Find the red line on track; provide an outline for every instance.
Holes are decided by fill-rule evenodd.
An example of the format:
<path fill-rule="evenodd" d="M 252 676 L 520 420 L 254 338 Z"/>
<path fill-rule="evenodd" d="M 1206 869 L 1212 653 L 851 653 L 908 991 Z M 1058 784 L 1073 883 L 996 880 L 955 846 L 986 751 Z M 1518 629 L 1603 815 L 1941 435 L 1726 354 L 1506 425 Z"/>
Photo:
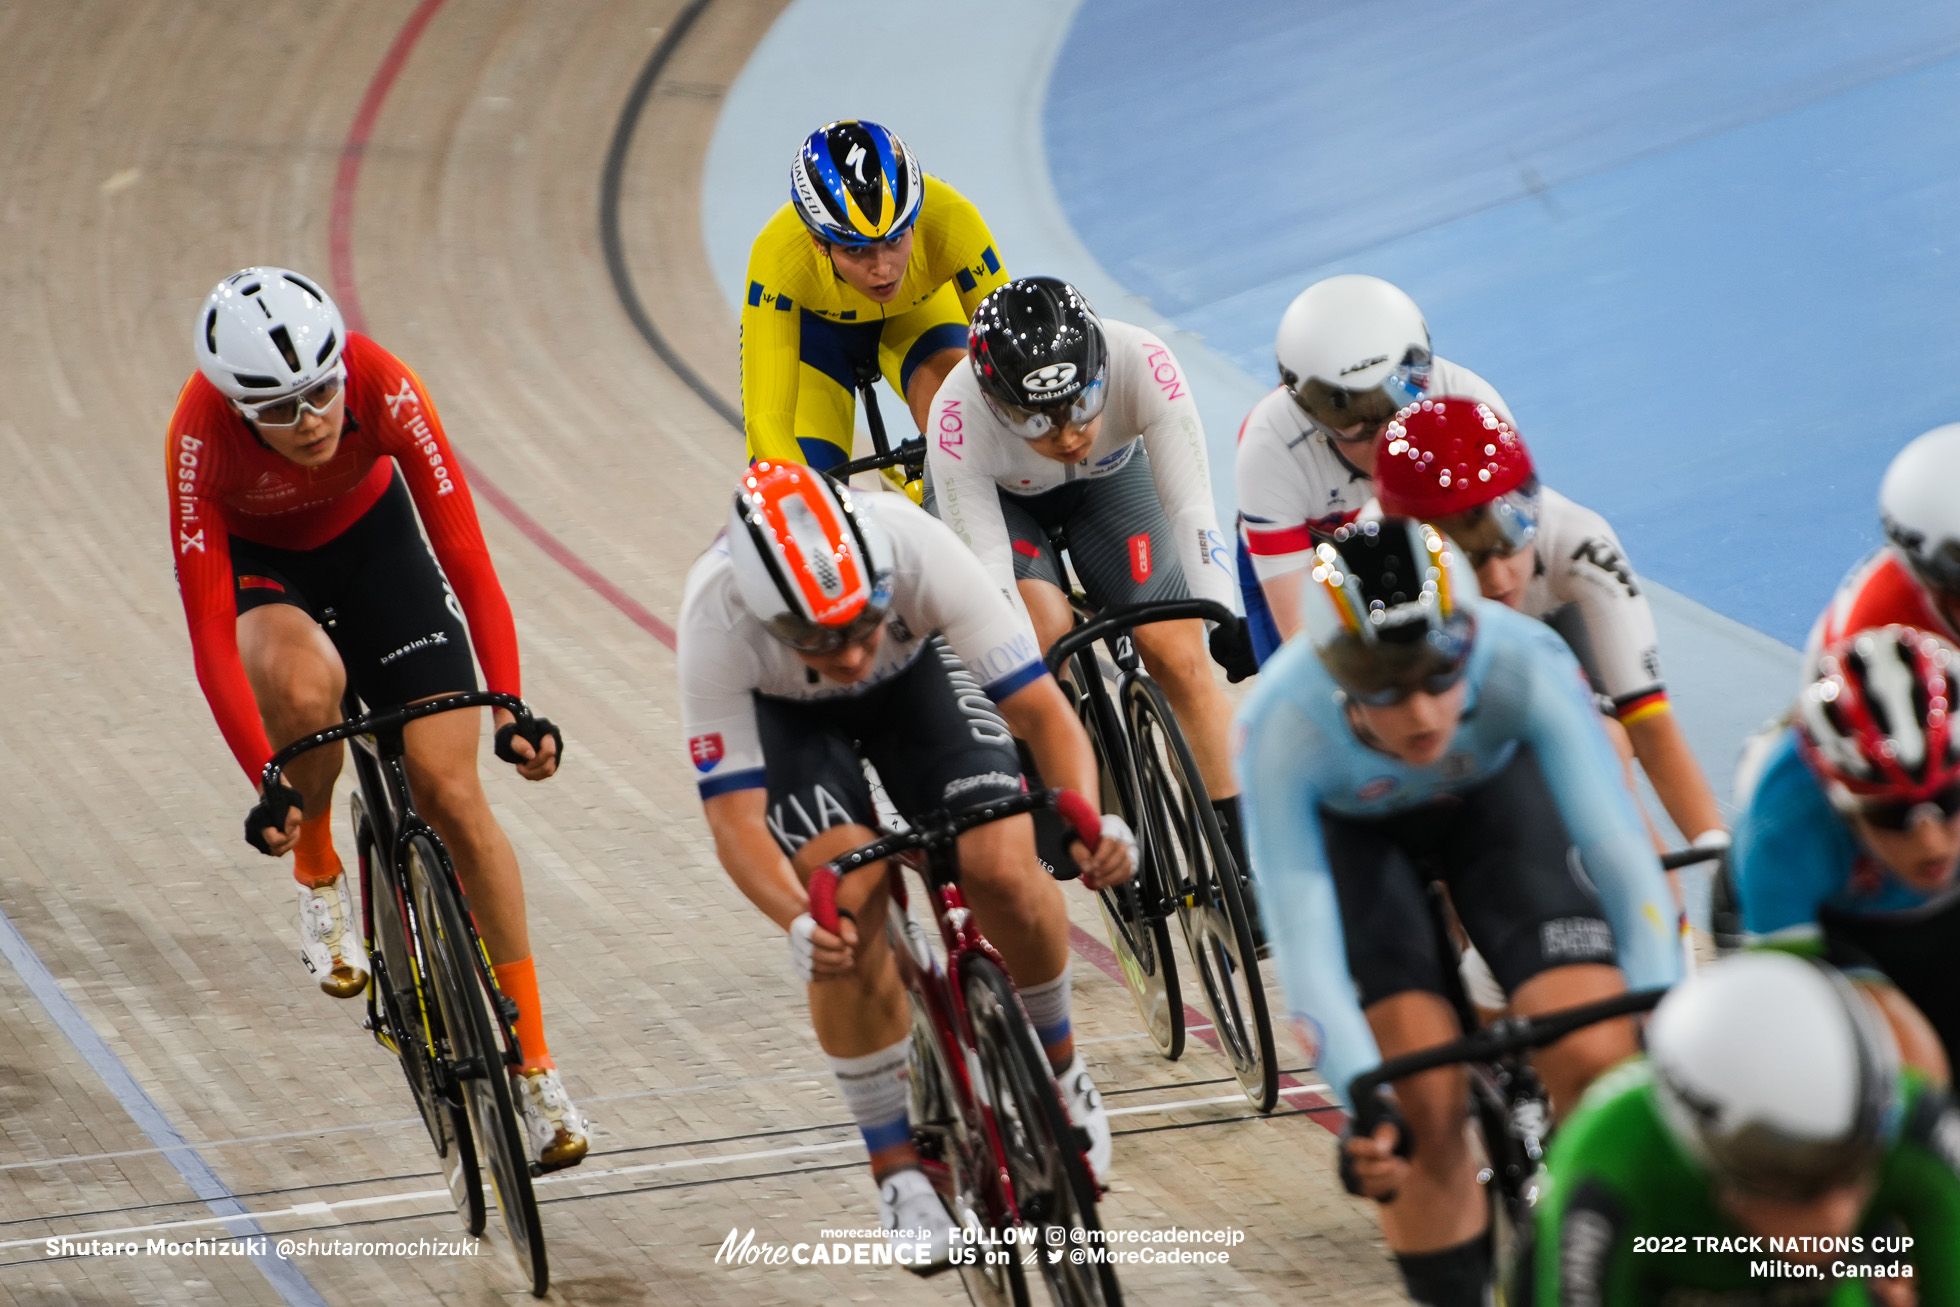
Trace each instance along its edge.
<path fill-rule="evenodd" d="M 382 106 L 415 45 L 444 0 L 421 0 L 396 36 L 363 96 L 340 153 L 330 210 L 329 229 L 330 280 L 335 297 L 350 329 L 367 333 L 354 274 L 352 247 L 353 212 L 361 165 Z M 458 462 L 476 494 L 491 505 L 535 545 L 667 648 L 676 649 L 674 630 L 552 534 L 497 485 L 459 454 Z M 1125 983 L 1121 968 L 1111 948 L 1071 923 L 1071 940 L 1074 950 L 1118 982 Z M 1304 1109 L 1323 1125 L 1322 1113 L 1332 1105 L 1317 1096 L 1307 1096 L 1311 1104 Z M 1206 1025 L 1205 1017 L 1186 1005 L 1186 1022 L 1190 1026 Z M 1216 1050 L 1219 1044 L 1214 1031 L 1194 1032 Z M 1282 1074 L 1281 1086 L 1298 1088 L 1300 1081 Z"/>
<path fill-rule="evenodd" d="M 352 247 L 354 205 L 362 162 L 384 102 L 413 49 L 444 0 L 421 0 L 399 31 L 365 91 L 340 152 L 331 202 L 328 234 L 330 282 L 334 296 L 350 329 L 367 333 L 358 293 Z M 456 461 L 477 497 L 490 504 L 529 540 L 669 650 L 677 647 L 673 628 L 607 578 L 543 526 L 476 466 L 459 453 Z"/>

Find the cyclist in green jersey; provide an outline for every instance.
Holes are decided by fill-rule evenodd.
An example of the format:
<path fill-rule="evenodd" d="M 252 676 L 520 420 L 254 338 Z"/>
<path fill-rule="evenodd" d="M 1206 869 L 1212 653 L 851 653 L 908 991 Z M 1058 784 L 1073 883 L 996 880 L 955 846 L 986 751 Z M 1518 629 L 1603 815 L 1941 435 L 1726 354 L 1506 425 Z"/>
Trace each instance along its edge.
<path fill-rule="evenodd" d="M 1623 1065 L 1597 1081 L 1552 1144 L 1520 1301 L 1552 1304 L 1829 1304 L 1960 1304 L 1960 1116 L 1947 1092 L 1901 1064 L 1884 1019 L 1838 972 L 1787 954 L 1762 950 L 1724 959 L 1684 982 L 1659 1006 L 1648 1031 L 1649 1056 Z"/>

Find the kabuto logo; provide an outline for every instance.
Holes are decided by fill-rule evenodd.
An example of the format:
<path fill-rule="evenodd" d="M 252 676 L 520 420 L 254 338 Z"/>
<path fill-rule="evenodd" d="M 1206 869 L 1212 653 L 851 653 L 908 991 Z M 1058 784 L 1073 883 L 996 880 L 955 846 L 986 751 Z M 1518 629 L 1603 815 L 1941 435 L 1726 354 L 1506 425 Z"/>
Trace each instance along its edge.
<path fill-rule="evenodd" d="M 1032 396 L 1042 396 L 1056 393 L 1071 386 L 1077 374 L 1076 365 L 1070 361 L 1045 366 L 1025 375 L 1022 381 L 1023 388 Z"/>

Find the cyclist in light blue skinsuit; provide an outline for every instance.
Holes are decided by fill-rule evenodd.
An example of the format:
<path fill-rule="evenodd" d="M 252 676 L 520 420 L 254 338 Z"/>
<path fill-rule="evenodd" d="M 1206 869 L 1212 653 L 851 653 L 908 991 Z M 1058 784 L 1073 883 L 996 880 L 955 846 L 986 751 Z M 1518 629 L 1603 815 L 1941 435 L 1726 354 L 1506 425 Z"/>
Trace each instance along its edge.
<path fill-rule="evenodd" d="M 1443 881 L 1462 925 L 1521 1014 L 1548 1012 L 1634 988 L 1672 985 L 1682 970 L 1671 897 L 1578 664 L 1559 636 L 1541 623 L 1476 598 L 1475 579 L 1433 528 L 1403 518 L 1341 527 L 1304 577 L 1304 633 L 1264 666 L 1258 687 L 1240 709 L 1238 757 L 1250 849 L 1287 997 L 1309 1052 L 1336 1092 L 1379 1060 L 1451 1040 L 1459 1032 L 1425 895 L 1430 881 Z M 1448 1070 L 1398 1083 L 1390 1121 L 1373 1138 L 1344 1141 L 1343 1175 L 1352 1190 L 1381 1200 L 1384 1234 L 1418 1303 L 1478 1303 L 1489 1276 L 1487 1215 L 1465 1139 L 1462 1073 Z M 1597 1074 L 1637 1050 L 1630 1021 L 1594 1025 L 1543 1051 L 1536 1063 L 1558 1110 L 1568 1109 Z M 1393 1151 L 1402 1128 L 1415 1146 L 1407 1161 Z"/>

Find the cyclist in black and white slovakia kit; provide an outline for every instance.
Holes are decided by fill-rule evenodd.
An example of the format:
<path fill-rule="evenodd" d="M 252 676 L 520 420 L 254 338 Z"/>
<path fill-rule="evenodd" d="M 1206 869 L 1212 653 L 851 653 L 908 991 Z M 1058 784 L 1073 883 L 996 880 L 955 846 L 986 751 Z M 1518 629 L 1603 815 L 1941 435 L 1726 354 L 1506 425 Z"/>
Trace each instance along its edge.
<path fill-rule="evenodd" d="M 1432 354 L 1426 321 L 1410 297 L 1387 281 L 1365 275 L 1340 275 L 1313 284 L 1294 299 L 1282 319 L 1274 342 L 1281 384 L 1255 405 L 1241 425 L 1235 467 L 1239 508 L 1239 572 L 1249 634 L 1260 663 L 1299 628 L 1302 574 L 1311 566 L 1314 541 L 1353 517 L 1374 493 L 1375 439 L 1398 409 L 1428 393 L 1465 395 L 1487 402 L 1508 420 L 1509 412 L 1498 393 L 1477 374 Z"/>
<path fill-rule="evenodd" d="M 863 763 L 869 761 L 902 816 L 961 809 L 1023 790 L 1013 736 L 1026 741 L 1048 783 L 1097 794 L 1097 769 L 1086 735 L 1042 662 L 1031 631 L 953 534 L 899 494 L 852 495 L 801 465 L 760 462 L 746 470 L 726 528 L 688 574 L 678 641 L 684 730 L 719 859 L 742 892 L 787 933 L 797 972 L 808 983 L 812 1022 L 868 1149 L 887 1230 L 932 1231 L 924 1244 L 894 1236 L 894 1258 L 924 1273 L 947 1265 L 952 1222 L 920 1168 L 908 1119 L 909 1005 L 888 950 L 884 878 L 871 868 L 849 876 L 840 890 L 840 936 L 821 930 L 810 915 L 803 878 L 819 864 L 873 838 L 877 820 Z M 1109 1175 L 1109 1121 L 1071 1036 L 1067 914 L 1059 888 L 1036 861 L 1031 818 L 1020 816 L 979 827 L 959 839 L 963 890 L 984 932 L 1002 956 L 1059 1079 L 1072 1120 L 1090 1137 L 1089 1162 L 1100 1178 Z M 1090 888 L 1122 882 L 1135 870 L 1135 840 L 1120 817 L 1103 817 L 1103 841 L 1093 857 L 1076 844 L 1072 852 Z"/>
<path fill-rule="evenodd" d="M 1061 565 L 1046 532 L 1061 528 L 1082 589 L 1099 608 L 1194 596 L 1232 607 L 1234 576 L 1215 516 L 1202 423 L 1185 377 L 1166 345 L 1138 326 L 1100 319 L 1077 290 L 1055 278 L 1018 279 L 990 294 L 975 310 L 969 336 L 969 366 L 951 373 L 933 402 L 927 436 L 926 505 L 971 547 L 1000 591 L 1028 613 L 1044 650 L 1073 624 Z M 1242 872 L 1246 866 L 1226 737 L 1231 708 L 1213 677 L 1200 620 L 1139 625 L 1134 636 L 1138 653 L 1170 699 Z M 1243 637 L 1236 623 L 1222 631 L 1221 651 Z"/>

